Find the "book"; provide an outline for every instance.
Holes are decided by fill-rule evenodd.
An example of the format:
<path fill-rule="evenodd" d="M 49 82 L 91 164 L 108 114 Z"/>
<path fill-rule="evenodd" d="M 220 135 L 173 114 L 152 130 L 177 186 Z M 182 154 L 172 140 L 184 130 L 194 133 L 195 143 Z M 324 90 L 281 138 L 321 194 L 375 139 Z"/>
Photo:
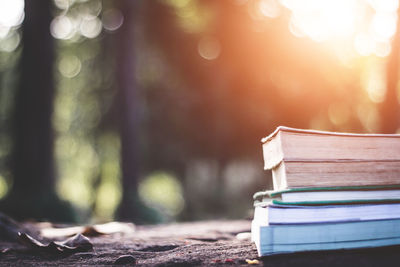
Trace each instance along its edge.
<path fill-rule="evenodd" d="M 274 190 L 258 192 L 254 195 L 255 214 L 252 223 L 252 239 L 255 243 L 260 256 L 303 251 L 362 248 L 395 245 L 400 245 L 400 134 L 359 134 L 304 130 L 280 126 L 273 133 L 262 140 L 263 144 L 264 169 L 272 171 L 273 184 Z"/>
<path fill-rule="evenodd" d="M 270 205 L 260 205 L 255 207 L 254 215 L 254 219 L 263 225 L 286 224 L 297 224 L 320 223 L 345 222 L 356 221 L 381 220 L 392 219 L 400 219 L 400 203 L 394 204 L 379 204 L 357 205 L 333 205 L 319 206 L 279 205 L 272 204 Z"/>
<path fill-rule="evenodd" d="M 391 246 L 400 244 L 400 238 L 389 238 L 387 239 L 379 239 L 356 241 L 358 240 L 353 241 L 337 242 L 323 243 L 301 244 L 283 244 L 285 245 L 278 244 L 266 245 L 262 244 L 258 245 L 256 242 L 257 251 L 259 256 L 265 256 L 277 254 L 286 254 L 298 252 L 313 251 L 329 250 L 350 249 L 370 248 L 377 247 Z"/>
<path fill-rule="evenodd" d="M 298 129 L 280 126 L 273 133 L 262 140 L 263 144 L 264 170 L 272 170 L 274 189 L 279 190 L 288 188 L 305 187 L 368 185 L 379 185 L 400 184 L 400 134 L 361 134 L 341 133 Z"/>
<path fill-rule="evenodd" d="M 267 202 L 269 201 L 276 204 L 293 205 L 293 204 L 300 205 L 334 204 L 366 203 L 377 202 L 400 202 L 400 186 L 392 185 L 394 186 L 366 186 L 332 187 L 310 188 L 298 188 L 274 191 L 263 191 L 255 193 L 253 197 L 256 202 Z"/>
<path fill-rule="evenodd" d="M 345 133 L 322 131 L 298 129 L 283 126 L 279 126 L 272 134 L 262 139 L 262 143 L 264 162 L 264 169 L 268 170 L 274 168 L 281 162 L 285 160 L 291 160 L 304 161 L 317 159 L 323 161 L 353 160 L 364 161 L 387 160 L 392 161 L 396 161 L 400 160 L 400 134 L 365 134 Z"/>
<path fill-rule="evenodd" d="M 400 244 L 400 219 L 395 219 L 391 220 L 379 220 L 335 223 L 327 223 L 272 225 L 264 225 L 257 220 L 253 220 L 252 225 L 252 238 L 256 245 L 259 256 L 264 256 L 274 254 L 299 252 L 300 251 L 325 250 L 339 249 L 360 248 L 394 245 Z"/>
<path fill-rule="evenodd" d="M 282 190 L 288 188 L 308 187 L 349 186 L 381 185 L 400 184 L 400 161 L 329 161 L 325 162 L 319 161 L 285 161 L 280 163 L 277 167 L 272 170 L 273 185 L 275 190 Z"/>

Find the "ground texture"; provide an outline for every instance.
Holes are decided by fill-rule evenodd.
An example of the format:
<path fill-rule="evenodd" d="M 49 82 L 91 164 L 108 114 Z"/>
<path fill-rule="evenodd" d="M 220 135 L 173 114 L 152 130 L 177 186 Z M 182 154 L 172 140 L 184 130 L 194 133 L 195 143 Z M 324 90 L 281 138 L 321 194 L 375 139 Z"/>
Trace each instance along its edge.
<path fill-rule="evenodd" d="M 93 265 L 97 266 L 110 265 L 165 266 L 215 266 L 234 265 L 295 266 L 388 266 L 400 266 L 400 246 L 370 249 L 339 251 L 304 253 L 258 258 L 255 246 L 246 238 L 246 234 L 237 234 L 250 231 L 250 221 L 240 220 L 242 221 L 213 221 L 173 224 L 154 226 L 136 226 L 134 232 L 128 233 L 119 233 L 104 235 L 93 235 L 88 238 L 93 245 L 93 250 L 83 252 L 54 254 L 30 248 L 15 241 L 0 241 L 0 266 L 27 266 L 31 265 L 44 266 L 80 266 Z"/>

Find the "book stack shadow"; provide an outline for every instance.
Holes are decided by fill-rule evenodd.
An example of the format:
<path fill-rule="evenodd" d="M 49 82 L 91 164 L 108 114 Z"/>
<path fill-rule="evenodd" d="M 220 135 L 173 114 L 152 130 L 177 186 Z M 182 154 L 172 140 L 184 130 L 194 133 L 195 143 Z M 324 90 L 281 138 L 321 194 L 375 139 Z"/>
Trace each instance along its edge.
<path fill-rule="evenodd" d="M 257 192 L 254 196 L 255 213 L 252 223 L 252 239 L 255 243 L 260 256 L 308 251 L 364 248 L 396 245 L 400 245 L 400 134 L 353 134 L 296 129 L 280 126 L 273 133 L 262 140 L 265 170 L 272 170 L 273 190 Z"/>

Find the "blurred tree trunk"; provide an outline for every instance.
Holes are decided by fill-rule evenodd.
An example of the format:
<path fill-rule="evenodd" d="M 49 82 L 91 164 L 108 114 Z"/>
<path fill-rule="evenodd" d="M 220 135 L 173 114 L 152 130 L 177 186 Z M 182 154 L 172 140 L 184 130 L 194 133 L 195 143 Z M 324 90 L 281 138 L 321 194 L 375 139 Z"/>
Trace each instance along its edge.
<path fill-rule="evenodd" d="M 117 97 L 116 102 L 117 114 L 119 122 L 119 129 L 121 144 L 122 193 L 122 199 L 118 211 L 117 218 L 124 220 L 132 220 L 137 222 L 141 220 L 141 206 L 138 195 L 139 159 L 139 142 L 138 138 L 139 116 L 138 86 L 136 82 L 135 73 L 135 64 L 136 60 L 135 49 L 135 32 L 136 16 L 140 1 L 122 0 L 117 3 L 118 7 L 123 14 L 124 20 L 123 24 L 116 34 L 115 38 L 116 42 L 116 61 Z"/>
<path fill-rule="evenodd" d="M 400 117 L 399 95 L 398 92 L 399 70 L 400 50 L 400 17 L 397 21 L 397 27 L 396 32 L 394 38 L 392 42 L 392 51 L 388 59 L 387 66 L 386 75 L 387 82 L 385 99 L 381 105 L 381 133 L 395 133 L 399 127 Z M 398 12 L 398 17 L 400 16 L 400 8 Z"/>
<path fill-rule="evenodd" d="M 12 173 L 13 177 L 13 183 L 11 191 L 2 205 L 3 210 L 18 219 L 32 218 L 39 219 L 51 219 L 61 221 L 68 221 L 72 219 L 70 212 L 65 204 L 58 200 L 55 191 L 55 177 L 53 153 L 53 145 L 52 118 L 54 89 L 53 67 L 54 57 L 54 45 L 50 31 L 52 0 L 33 1 L 25 0 L 25 15 L 22 33 L 22 52 L 19 67 L 20 76 L 15 99 L 13 135 L 14 140 Z M 64 204 L 66 209 L 59 207 Z"/>

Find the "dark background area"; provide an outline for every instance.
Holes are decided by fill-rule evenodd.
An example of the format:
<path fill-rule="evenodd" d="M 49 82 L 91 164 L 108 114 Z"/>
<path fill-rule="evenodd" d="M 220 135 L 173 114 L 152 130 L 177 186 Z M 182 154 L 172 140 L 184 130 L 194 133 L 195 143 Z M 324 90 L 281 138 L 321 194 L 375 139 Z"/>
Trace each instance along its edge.
<path fill-rule="evenodd" d="M 53 0 L 3 0 L 0 7 L 0 210 L 16 218 L 82 223 L 118 219 L 144 223 L 222 218 L 244 218 L 252 208 L 252 193 L 271 187 L 270 174 L 263 171 L 261 140 L 279 125 L 335 131 L 395 133 L 399 127 L 398 87 L 399 37 L 397 23 L 398 1 L 311 1 L 271 0 L 153 0 L 149 1 Z"/>

